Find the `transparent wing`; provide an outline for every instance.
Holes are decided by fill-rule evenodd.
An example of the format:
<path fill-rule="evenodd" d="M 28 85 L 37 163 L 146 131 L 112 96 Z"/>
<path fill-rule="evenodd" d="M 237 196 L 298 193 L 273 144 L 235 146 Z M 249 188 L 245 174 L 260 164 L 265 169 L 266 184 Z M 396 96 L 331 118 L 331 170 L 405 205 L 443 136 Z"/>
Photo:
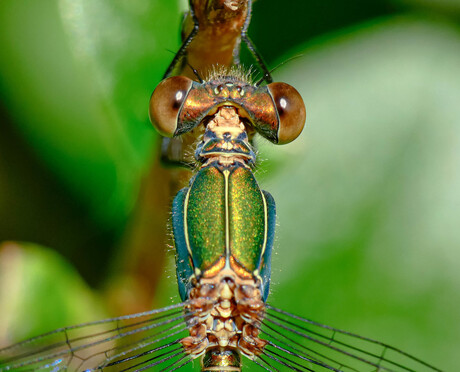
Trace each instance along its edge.
<path fill-rule="evenodd" d="M 187 302 L 156 310 L 63 328 L 35 337 L 0 350 L 0 371 L 143 371 L 149 369 L 163 371 L 174 371 L 191 362 L 178 340 L 188 335 L 187 318 L 194 314 L 184 312 Z M 386 344 L 302 318 L 267 305 L 267 310 L 262 323 L 260 337 L 269 341 L 262 354 L 253 362 L 268 371 L 357 371 L 362 372 L 381 371 L 408 372 L 412 371 L 429 372 L 440 370 L 404 352 Z"/>
<path fill-rule="evenodd" d="M 92 371 L 96 370 L 113 371 L 140 371 L 148 369 L 154 366 L 158 366 L 158 370 L 174 370 L 191 361 L 185 353 L 179 340 L 187 334 L 186 316 L 183 309 L 186 303 L 182 303 L 156 310 L 63 328 L 35 337 L 0 350 L 0 371 Z"/>
<path fill-rule="evenodd" d="M 382 371 L 406 372 L 410 371 L 425 372 L 439 371 L 441 370 L 423 361 L 387 344 L 324 325 L 289 313 L 267 305 L 265 317 L 262 322 L 260 337 L 268 341 L 263 353 L 259 358 L 258 363 L 262 368 L 271 371 L 283 371 L 287 369 L 298 371 L 357 371 L 361 372 Z"/>

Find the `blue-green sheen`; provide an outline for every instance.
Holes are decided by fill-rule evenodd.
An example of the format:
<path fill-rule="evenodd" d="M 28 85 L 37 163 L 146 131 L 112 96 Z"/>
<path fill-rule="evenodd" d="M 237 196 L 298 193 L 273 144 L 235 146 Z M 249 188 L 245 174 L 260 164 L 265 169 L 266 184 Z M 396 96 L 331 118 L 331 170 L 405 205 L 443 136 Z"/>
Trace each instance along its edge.
<path fill-rule="evenodd" d="M 275 226 L 275 205 L 272 196 L 260 189 L 251 170 L 241 165 L 223 166 L 216 161 L 209 166 L 203 167 L 190 182 L 190 186 L 180 191 L 173 202 L 173 229 L 176 252 L 177 274 L 180 293 L 182 300 L 186 300 L 190 286 L 189 279 L 196 270 L 204 273 L 224 257 L 228 263 L 230 256 L 248 274 L 261 274 L 264 301 L 269 294 L 270 264 Z"/>

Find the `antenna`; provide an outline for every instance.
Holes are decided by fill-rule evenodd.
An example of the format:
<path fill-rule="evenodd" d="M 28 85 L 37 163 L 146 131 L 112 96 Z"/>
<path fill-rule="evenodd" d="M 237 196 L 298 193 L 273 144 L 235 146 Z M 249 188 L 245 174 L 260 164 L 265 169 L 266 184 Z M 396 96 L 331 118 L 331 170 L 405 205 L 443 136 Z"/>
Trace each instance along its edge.
<path fill-rule="evenodd" d="M 272 81 L 271 78 L 271 73 L 272 73 L 280 67 L 289 62 L 295 59 L 302 57 L 305 54 L 299 54 L 294 56 L 293 56 L 282 62 L 269 71 L 265 73 L 264 74 L 260 80 L 256 82 L 255 86 L 258 87 L 261 83 L 265 81 L 269 83 L 273 82 Z"/>

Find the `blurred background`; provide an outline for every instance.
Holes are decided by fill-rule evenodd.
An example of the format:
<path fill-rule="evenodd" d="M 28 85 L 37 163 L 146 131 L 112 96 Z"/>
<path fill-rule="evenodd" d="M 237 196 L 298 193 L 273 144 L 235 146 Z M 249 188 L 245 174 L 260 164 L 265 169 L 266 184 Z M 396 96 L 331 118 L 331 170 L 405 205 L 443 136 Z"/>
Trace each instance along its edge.
<path fill-rule="evenodd" d="M 455 370 L 460 336 L 460 1 L 456 0 L 299 0 L 293 1 L 259 0 L 255 2 L 249 34 L 271 68 L 297 55 L 274 73 L 275 79 L 291 83 L 301 92 L 307 107 L 307 125 L 299 140 L 282 148 L 257 141 L 262 161 L 256 174 L 263 188 L 272 193 L 277 203 L 278 219 L 270 301 L 275 306 L 327 324 L 384 341 L 416 355 L 445 370 Z M 181 14 L 186 4 L 169 0 L 1 0 L 0 9 L 0 346 L 59 327 L 179 302 L 175 280 L 174 257 L 167 225 L 171 199 L 163 196 L 172 185 L 165 181 L 172 170 L 162 169 L 157 160 L 159 140 L 148 120 L 147 101 L 179 46 Z"/>

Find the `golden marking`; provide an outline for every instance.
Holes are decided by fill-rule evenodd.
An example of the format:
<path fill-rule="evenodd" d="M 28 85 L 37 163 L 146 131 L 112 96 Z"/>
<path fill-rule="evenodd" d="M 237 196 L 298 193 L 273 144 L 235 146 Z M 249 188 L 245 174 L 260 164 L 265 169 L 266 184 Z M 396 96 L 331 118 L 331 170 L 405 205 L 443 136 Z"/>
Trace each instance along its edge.
<path fill-rule="evenodd" d="M 248 272 L 245 268 L 238 263 L 233 256 L 230 256 L 230 264 L 231 270 L 232 270 L 236 273 L 238 277 L 248 279 L 253 277 L 252 273 Z"/>
<path fill-rule="evenodd" d="M 264 212 L 264 241 L 260 257 L 261 261 L 260 260 L 259 266 L 263 259 L 264 254 L 266 250 L 267 243 L 268 237 L 268 208 L 266 200 L 264 193 L 260 190 L 262 198 L 264 207 L 263 206 Z"/>
<path fill-rule="evenodd" d="M 230 231 L 229 222 L 230 224 L 229 217 L 229 176 L 230 172 L 228 170 L 224 170 L 223 173 L 225 181 L 225 223 L 226 235 L 225 239 L 226 243 L 226 259 L 227 261 L 230 256 Z"/>
<path fill-rule="evenodd" d="M 191 249 L 190 244 L 188 230 L 187 217 L 188 203 L 191 190 L 191 188 L 188 188 L 186 196 L 184 202 L 184 211 L 183 209 L 184 217 L 184 222 L 183 220 L 184 226 L 184 232 L 186 243 L 187 251 L 188 251 L 193 263 L 193 253 Z"/>
<path fill-rule="evenodd" d="M 206 278 L 210 278 L 214 277 L 224 268 L 226 263 L 226 259 L 225 257 L 221 257 L 218 261 L 203 273 L 203 277 Z"/>

